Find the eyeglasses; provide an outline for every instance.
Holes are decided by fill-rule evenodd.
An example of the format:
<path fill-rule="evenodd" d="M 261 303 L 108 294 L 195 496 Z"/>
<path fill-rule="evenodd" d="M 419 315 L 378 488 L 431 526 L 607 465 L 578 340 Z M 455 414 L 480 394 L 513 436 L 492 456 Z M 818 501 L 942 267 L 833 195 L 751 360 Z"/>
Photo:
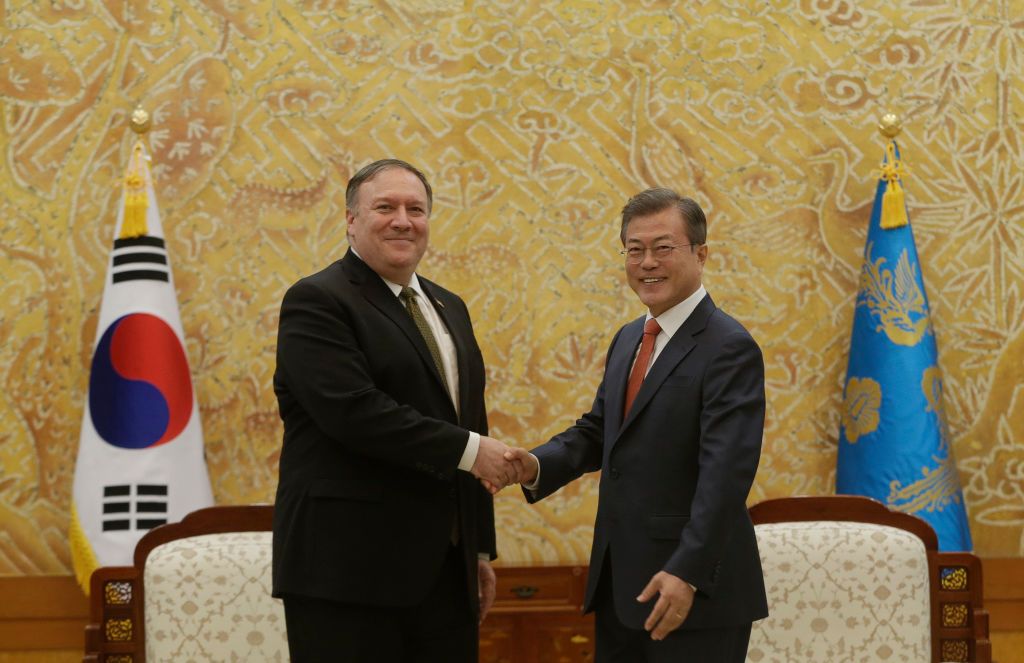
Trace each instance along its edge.
<path fill-rule="evenodd" d="M 671 255 L 674 250 L 699 245 L 691 243 L 680 245 L 670 245 L 664 244 L 651 247 L 646 247 L 634 246 L 621 250 L 620 254 L 626 257 L 627 264 L 640 264 L 644 259 L 648 250 L 658 260 L 666 259 Z"/>

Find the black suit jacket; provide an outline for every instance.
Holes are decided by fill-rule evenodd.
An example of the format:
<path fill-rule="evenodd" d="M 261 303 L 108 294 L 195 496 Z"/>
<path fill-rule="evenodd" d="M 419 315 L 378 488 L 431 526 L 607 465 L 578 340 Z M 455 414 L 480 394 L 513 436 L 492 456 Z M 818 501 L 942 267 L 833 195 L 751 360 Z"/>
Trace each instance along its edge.
<path fill-rule="evenodd" d="M 718 309 L 707 295 L 662 350 L 648 374 L 625 421 L 622 413 L 628 376 L 643 333 L 644 317 L 629 323 L 617 333 L 608 352 L 605 374 L 591 409 L 574 426 L 533 451 L 542 465 L 537 492 L 526 491 L 527 500 L 541 499 L 586 472 L 602 469 L 585 607 L 589 612 L 607 553 L 611 552 L 615 610 L 622 624 L 639 630 L 655 602 L 640 604 L 635 599 L 655 573 L 664 570 L 697 586 L 693 607 L 681 629 L 710 628 L 750 623 L 769 614 L 754 531 L 745 503 L 759 461 L 765 409 L 763 357 L 755 341 L 737 321 Z"/>
<path fill-rule="evenodd" d="M 426 345 L 405 308 L 380 277 L 350 250 L 343 259 L 293 285 L 285 294 L 281 308 L 274 384 L 284 428 L 273 532 L 273 595 L 297 595 L 361 604 L 389 606 L 413 605 L 423 600 L 437 576 L 449 547 L 453 518 L 457 517 L 471 606 L 477 606 L 477 552 L 496 556 L 492 498 L 469 473 L 456 470 L 471 431 L 487 434 L 484 394 L 484 365 L 463 300 L 421 276 L 420 283 L 452 336 L 458 357 L 460 411 L 458 416 Z"/>

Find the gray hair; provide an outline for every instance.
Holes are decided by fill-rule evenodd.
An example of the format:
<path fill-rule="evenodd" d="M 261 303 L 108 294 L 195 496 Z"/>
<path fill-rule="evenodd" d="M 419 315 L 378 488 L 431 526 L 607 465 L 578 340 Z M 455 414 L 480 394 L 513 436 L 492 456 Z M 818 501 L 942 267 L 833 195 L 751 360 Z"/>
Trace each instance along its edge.
<path fill-rule="evenodd" d="M 372 179 L 382 171 L 394 168 L 400 168 L 412 173 L 420 180 L 425 189 L 427 197 L 427 209 L 428 215 L 432 208 L 432 189 L 425 175 L 418 169 L 406 162 L 398 159 L 389 158 L 376 161 L 361 168 L 352 176 L 348 182 L 346 190 L 346 207 L 350 210 L 355 210 L 357 202 L 359 186 Z"/>

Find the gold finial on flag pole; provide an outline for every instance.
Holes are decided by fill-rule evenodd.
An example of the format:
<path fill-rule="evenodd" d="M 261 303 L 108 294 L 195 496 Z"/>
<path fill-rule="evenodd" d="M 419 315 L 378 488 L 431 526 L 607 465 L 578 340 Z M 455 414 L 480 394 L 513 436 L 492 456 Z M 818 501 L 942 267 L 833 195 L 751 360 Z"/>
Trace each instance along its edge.
<path fill-rule="evenodd" d="M 146 168 L 142 137 L 151 127 L 151 116 L 138 104 L 131 114 L 129 124 L 132 131 L 139 136 L 133 148 L 129 166 L 123 182 L 125 195 L 124 200 L 124 216 L 119 238 L 132 238 L 147 235 L 147 213 L 148 203 L 146 191 Z"/>
<path fill-rule="evenodd" d="M 901 122 L 898 116 L 893 113 L 885 113 L 882 117 L 878 127 L 879 130 L 885 138 L 893 139 L 901 132 L 902 128 Z"/>
<path fill-rule="evenodd" d="M 130 127 L 137 135 L 142 135 L 148 132 L 151 126 L 151 119 L 149 114 L 138 104 L 130 116 Z"/>
<path fill-rule="evenodd" d="M 908 224 L 904 194 L 901 184 L 901 179 L 906 173 L 897 155 L 895 139 L 902 129 L 902 125 L 898 116 L 893 113 L 886 113 L 882 117 L 877 129 L 889 140 L 886 149 L 886 156 L 881 168 L 881 179 L 887 181 L 887 186 L 883 196 L 880 223 L 880 227 L 887 230 L 902 227 Z"/>

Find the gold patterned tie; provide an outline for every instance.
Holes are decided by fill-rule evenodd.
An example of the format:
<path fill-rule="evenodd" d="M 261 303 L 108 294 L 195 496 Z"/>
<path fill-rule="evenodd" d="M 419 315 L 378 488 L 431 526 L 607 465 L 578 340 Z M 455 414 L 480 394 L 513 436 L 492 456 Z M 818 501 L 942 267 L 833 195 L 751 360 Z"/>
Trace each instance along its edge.
<path fill-rule="evenodd" d="M 447 385 L 447 378 L 436 339 L 416 301 L 417 294 L 415 290 L 407 286 L 402 289 L 400 296 L 417 329 L 418 329 L 426 344 L 445 385 Z"/>

